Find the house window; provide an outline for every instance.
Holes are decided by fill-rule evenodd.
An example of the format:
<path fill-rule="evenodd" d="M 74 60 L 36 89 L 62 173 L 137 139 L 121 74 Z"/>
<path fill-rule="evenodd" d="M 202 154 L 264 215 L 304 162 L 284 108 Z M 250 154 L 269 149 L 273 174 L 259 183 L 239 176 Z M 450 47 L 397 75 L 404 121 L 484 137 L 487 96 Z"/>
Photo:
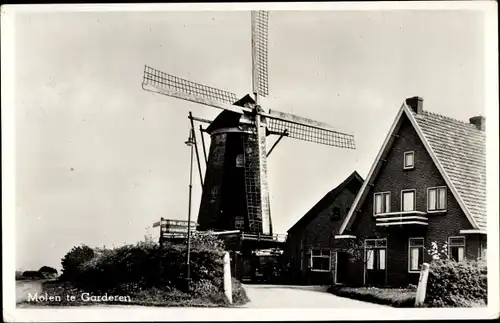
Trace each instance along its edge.
<path fill-rule="evenodd" d="M 427 193 L 428 207 L 427 205 L 428 211 L 445 211 L 446 209 L 446 199 L 447 192 L 446 187 L 431 187 L 433 188 L 428 188 Z"/>
<path fill-rule="evenodd" d="M 404 153 L 404 169 L 413 169 L 414 167 L 414 153 L 413 151 L 409 151 Z"/>
<path fill-rule="evenodd" d="M 312 249 L 311 252 L 311 259 L 310 257 L 311 263 L 310 262 L 311 267 L 311 271 L 330 271 L 331 267 L 331 255 L 330 250 L 326 249 Z"/>
<path fill-rule="evenodd" d="M 340 208 L 336 206 L 334 206 L 332 207 L 331 218 L 332 220 L 336 220 L 340 219 Z"/>
<path fill-rule="evenodd" d="M 448 240 L 448 257 L 456 261 L 460 261 L 464 260 L 465 256 L 465 237 L 449 237 Z"/>
<path fill-rule="evenodd" d="M 415 211 L 415 190 L 402 190 L 401 193 L 401 210 L 404 211 Z"/>
<path fill-rule="evenodd" d="M 409 253 L 408 257 L 409 267 L 409 272 L 417 272 L 419 271 L 424 259 L 424 238 L 409 238 Z"/>
<path fill-rule="evenodd" d="M 384 239 L 365 239 L 365 254 L 366 270 L 385 270 L 386 266 L 386 255 L 387 241 L 384 237 Z"/>
<path fill-rule="evenodd" d="M 390 211 L 390 192 L 384 192 L 380 193 L 375 193 L 374 196 L 374 215 L 385 213 L 389 213 Z"/>

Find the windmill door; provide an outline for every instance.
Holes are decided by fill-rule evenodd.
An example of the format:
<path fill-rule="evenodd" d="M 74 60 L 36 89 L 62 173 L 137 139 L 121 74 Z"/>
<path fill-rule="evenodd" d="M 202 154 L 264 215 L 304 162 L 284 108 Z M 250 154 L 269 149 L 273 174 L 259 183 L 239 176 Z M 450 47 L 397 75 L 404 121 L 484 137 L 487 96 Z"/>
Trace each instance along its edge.
<path fill-rule="evenodd" d="M 365 273 L 366 285 L 376 286 L 385 285 L 386 281 L 387 273 L 387 239 L 366 239 L 365 242 Z"/>

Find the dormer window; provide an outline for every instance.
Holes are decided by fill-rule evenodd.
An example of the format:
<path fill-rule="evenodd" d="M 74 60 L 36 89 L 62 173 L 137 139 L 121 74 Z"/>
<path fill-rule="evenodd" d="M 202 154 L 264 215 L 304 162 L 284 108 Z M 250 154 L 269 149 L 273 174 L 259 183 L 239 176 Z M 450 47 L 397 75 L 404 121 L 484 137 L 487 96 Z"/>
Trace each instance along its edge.
<path fill-rule="evenodd" d="M 404 169 L 413 169 L 414 167 L 414 153 L 413 151 L 409 151 L 404 153 Z"/>

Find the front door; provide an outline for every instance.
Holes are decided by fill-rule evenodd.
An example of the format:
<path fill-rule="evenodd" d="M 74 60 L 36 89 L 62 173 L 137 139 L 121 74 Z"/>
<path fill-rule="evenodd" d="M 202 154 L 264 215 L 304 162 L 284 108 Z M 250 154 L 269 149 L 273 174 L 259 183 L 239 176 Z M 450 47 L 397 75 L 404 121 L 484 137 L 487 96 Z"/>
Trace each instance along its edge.
<path fill-rule="evenodd" d="M 336 255 L 336 283 L 339 284 L 343 284 L 347 283 L 348 269 L 348 263 L 349 257 L 348 253 L 344 252 L 337 252 Z"/>
<path fill-rule="evenodd" d="M 365 265 L 366 281 L 366 285 L 384 285 L 386 282 L 386 277 L 387 251 L 386 247 L 387 247 L 385 239 L 369 239 L 372 241 L 365 241 Z"/>

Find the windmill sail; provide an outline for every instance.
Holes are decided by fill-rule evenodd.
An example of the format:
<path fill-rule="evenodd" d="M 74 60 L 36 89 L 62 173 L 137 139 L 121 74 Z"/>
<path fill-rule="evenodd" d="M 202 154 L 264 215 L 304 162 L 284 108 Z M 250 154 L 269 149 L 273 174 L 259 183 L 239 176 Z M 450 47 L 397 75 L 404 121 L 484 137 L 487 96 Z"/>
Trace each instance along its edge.
<path fill-rule="evenodd" d="M 355 149 L 354 135 L 342 133 L 334 130 L 327 124 L 291 114 L 274 110 L 270 110 L 268 114 L 264 114 L 267 119 L 267 128 L 273 132 L 282 133 L 286 130 L 289 137 L 301 140 L 323 144 L 337 147 Z"/>
<path fill-rule="evenodd" d="M 269 94 L 268 81 L 268 11 L 251 11 L 252 68 L 252 82 L 254 99 L 249 94 L 238 100 L 235 94 L 230 92 L 186 80 L 160 71 L 145 65 L 142 87 L 145 90 L 217 108 L 224 110 L 212 121 L 191 117 L 191 121 L 211 122 L 205 130 L 211 137 L 211 141 L 198 218 L 199 230 L 239 230 L 248 233 L 260 235 L 272 235 L 272 222 L 269 201 L 266 136 L 270 134 L 278 134 L 301 140 L 332 146 L 355 149 L 354 136 L 333 130 L 328 124 L 287 113 L 276 111 L 265 112 L 259 105 L 259 96 L 264 97 Z"/>
<path fill-rule="evenodd" d="M 187 80 L 155 69 L 146 65 L 144 71 L 142 87 L 146 90 L 181 99 L 214 107 L 243 114 L 243 111 L 251 111 L 250 109 L 233 105 L 237 100 L 237 96 L 233 93 Z"/>
<path fill-rule="evenodd" d="M 268 11 L 252 11 L 251 15 L 252 35 L 252 60 L 253 92 L 258 95 L 263 96 L 267 96 L 269 91 L 268 88 Z"/>

